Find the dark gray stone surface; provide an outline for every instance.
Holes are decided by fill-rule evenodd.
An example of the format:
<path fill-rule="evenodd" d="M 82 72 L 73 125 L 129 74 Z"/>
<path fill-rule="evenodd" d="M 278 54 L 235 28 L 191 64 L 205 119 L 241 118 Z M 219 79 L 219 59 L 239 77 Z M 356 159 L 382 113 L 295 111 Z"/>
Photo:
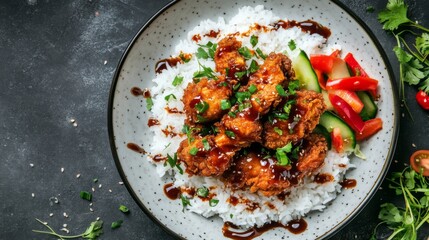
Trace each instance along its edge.
<path fill-rule="evenodd" d="M 124 186 L 119 184 L 121 179 L 116 169 L 110 149 L 107 131 L 107 103 L 110 85 L 116 67 L 124 50 L 139 29 L 155 12 L 170 1 L 166 0 L 147 1 L 129 0 L 81 0 L 77 1 L 27 0 L 5 0 L 0 2 L 0 74 L 1 78 L 0 107 L 0 151 L 1 157 L 0 180 L 0 204 L 1 210 L 0 239 L 47 239 L 46 236 L 35 234 L 30 230 L 44 227 L 34 220 L 38 218 L 48 222 L 56 231 L 65 223 L 73 235 L 83 232 L 89 223 L 98 217 L 105 221 L 104 233 L 101 239 L 173 239 L 141 211 Z M 429 114 L 417 106 L 414 96 L 417 89 L 406 87 L 407 99 L 415 122 L 406 117 L 401 118 L 401 128 L 397 150 L 389 172 L 401 170 L 411 154 L 417 149 L 429 149 Z M 380 203 L 387 201 L 397 201 L 401 199 L 392 195 L 385 182 L 382 187 L 358 216 L 332 239 L 368 239 L 376 224 Z M 375 13 L 384 8 L 386 1 L 357 0 L 353 1 L 341 0 L 366 22 L 382 44 L 398 77 L 398 64 L 391 50 L 395 43 L 394 38 L 382 30 Z M 410 1 L 410 18 L 418 20 L 425 26 L 429 26 L 429 2 L 422 0 Z M 81 190 L 92 191 L 94 187 L 92 206 L 78 196 Z M 126 215 L 117 210 L 120 203 L 129 206 L 131 213 Z M 121 228 L 114 230 L 110 228 L 111 221 L 125 220 Z M 372 5 L 375 9 L 374 13 L 366 13 L 366 7 Z M 419 238 L 429 235 L 427 224 Z M 52 203 L 50 197 L 56 197 L 60 203 Z M 77 126 L 73 126 L 72 119 L 76 120 Z"/>

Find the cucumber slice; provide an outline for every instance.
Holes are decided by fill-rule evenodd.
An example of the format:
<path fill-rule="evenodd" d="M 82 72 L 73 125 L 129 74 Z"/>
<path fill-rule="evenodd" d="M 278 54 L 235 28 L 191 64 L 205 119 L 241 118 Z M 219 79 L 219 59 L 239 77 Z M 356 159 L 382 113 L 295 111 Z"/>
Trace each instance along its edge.
<path fill-rule="evenodd" d="M 295 72 L 295 76 L 298 81 L 299 79 L 300 87 L 301 89 L 312 90 L 316 92 L 321 92 L 321 89 L 319 85 L 317 76 L 311 65 L 310 61 L 307 55 L 304 51 L 301 50 L 299 54 L 297 56 L 292 63 L 293 68 Z"/>
<path fill-rule="evenodd" d="M 332 104 L 329 99 L 329 95 L 327 91 L 323 90 L 321 91 L 324 101 L 325 105 L 327 106 L 327 110 L 333 111 L 334 109 L 333 105 Z"/>
<path fill-rule="evenodd" d="M 375 118 L 376 114 L 377 114 L 378 108 L 374 101 L 372 97 L 369 93 L 361 91 L 360 90 L 357 94 L 359 98 L 362 102 L 365 105 L 360 113 L 360 115 L 364 121 Z"/>
<path fill-rule="evenodd" d="M 355 134 L 353 130 L 340 118 L 333 113 L 329 111 L 325 111 L 320 118 L 319 124 L 326 128 L 326 130 L 330 133 L 332 132 L 334 128 L 339 128 L 344 142 L 344 151 L 347 152 L 353 152 L 355 148 L 356 144 Z"/>
<path fill-rule="evenodd" d="M 315 133 L 320 134 L 325 137 L 326 140 L 328 144 L 328 149 L 331 149 L 331 138 L 330 134 L 327 130 L 326 128 L 319 124 L 314 128 L 313 133 Z"/>
<path fill-rule="evenodd" d="M 333 67 L 331 73 L 328 74 L 329 79 L 335 79 L 349 77 L 351 76 L 347 65 L 345 61 L 340 58 L 335 58 L 333 65 Z"/>

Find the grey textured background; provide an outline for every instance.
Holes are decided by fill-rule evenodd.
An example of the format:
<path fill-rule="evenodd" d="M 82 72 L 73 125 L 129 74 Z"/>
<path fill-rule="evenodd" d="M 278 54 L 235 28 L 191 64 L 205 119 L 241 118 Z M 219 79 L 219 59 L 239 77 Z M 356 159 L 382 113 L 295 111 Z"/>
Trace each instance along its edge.
<path fill-rule="evenodd" d="M 0 179 L 0 202 L 1 210 L 0 239 L 48 239 L 44 236 L 32 233 L 31 229 L 43 229 L 33 218 L 41 218 L 58 231 L 65 223 L 73 235 L 83 232 L 89 223 L 98 217 L 105 221 L 104 233 L 101 239 L 173 239 L 141 211 L 124 186 L 119 184 L 121 179 L 116 169 L 110 149 L 107 131 L 107 102 L 113 74 L 123 52 L 133 37 L 147 20 L 169 1 L 165 0 L 140 1 L 136 0 L 81 0 L 73 1 L 57 0 L 1 0 L 0 5 L 0 150 L 1 158 Z M 389 172 L 401 170 L 411 154 L 417 149 L 429 149 L 429 114 L 417 106 L 414 99 L 416 89 L 407 87 L 407 100 L 415 119 L 414 123 L 407 117 L 401 119 L 401 128 L 397 150 Z M 384 182 L 383 187 L 356 218 L 332 239 L 368 239 L 376 224 L 380 203 L 387 201 L 399 201 L 398 197 L 393 196 Z M 357 0 L 353 1 L 341 0 L 353 11 L 364 20 L 382 44 L 398 77 L 398 65 L 391 50 L 395 43 L 394 38 L 382 30 L 375 14 L 385 6 L 386 1 Z M 429 26 L 429 2 L 424 0 L 407 1 L 410 5 L 410 18 L 418 20 L 425 26 Z M 78 196 L 81 190 L 92 191 L 94 187 L 92 206 Z M 110 223 L 120 219 L 124 220 L 122 227 L 115 230 L 110 229 Z M 132 213 L 125 215 L 117 210 L 120 203 L 128 206 Z M 419 236 L 423 239 L 429 235 L 427 224 Z M 375 9 L 374 13 L 366 13 L 366 7 L 372 5 Z M 50 197 L 56 197 L 60 203 L 51 202 Z M 78 126 L 73 126 L 70 119 L 75 119 Z M 95 184 L 93 178 L 99 178 Z"/>

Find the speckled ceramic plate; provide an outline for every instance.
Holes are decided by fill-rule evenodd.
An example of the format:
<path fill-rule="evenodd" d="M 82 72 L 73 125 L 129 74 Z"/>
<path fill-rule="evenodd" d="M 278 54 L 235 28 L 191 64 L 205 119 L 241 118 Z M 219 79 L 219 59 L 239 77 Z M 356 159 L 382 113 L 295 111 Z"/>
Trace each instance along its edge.
<path fill-rule="evenodd" d="M 137 154 L 126 147 L 127 143 L 132 142 L 141 144 L 143 148 L 149 149 L 152 140 L 147 126 L 148 118 L 144 98 L 134 97 L 129 90 L 137 85 L 141 88 L 150 87 L 155 74 L 154 65 L 157 60 L 168 57 L 174 51 L 173 47 L 198 23 L 207 18 L 216 19 L 220 15 L 227 19 L 236 14 L 240 6 L 259 4 L 254 1 L 182 0 L 170 4 L 164 8 L 144 25 L 127 49 L 117 69 L 112 85 L 109 103 L 109 133 L 112 150 L 118 169 L 129 191 L 145 213 L 175 236 L 190 239 L 224 239 L 221 231 L 223 223 L 219 218 L 207 219 L 188 211 L 182 212 L 181 201 L 171 201 L 163 194 L 163 185 L 173 179 L 158 177 L 153 166 L 144 159 L 143 155 Z M 290 0 L 264 0 L 262 4 L 279 16 L 297 20 L 313 19 L 330 28 L 332 32 L 330 41 L 340 44 L 345 52 L 353 52 L 357 59 L 366 60 L 361 63 L 370 76 L 380 81 L 379 117 L 383 120 L 383 130 L 368 141 L 362 143 L 361 147 L 368 157 L 367 161 L 351 158 L 357 168 L 347 173 L 347 178 L 357 179 L 357 186 L 349 190 L 343 190 L 324 212 L 312 212 L 305 218 L 308 224 L 308 229 L 299 235 L 294 235 L 281 228 L 274 229 L 260 236 L 261 239 L 288 239 L 292 238 L 305 239 L 323 238 L 331 236 L 354 217 L 365 205 L 376 191 L 388 169 L 396 141 L 398 129 L 398 102 L 390 68 L 379 43 L 358 18 L 336 1 Z"/>

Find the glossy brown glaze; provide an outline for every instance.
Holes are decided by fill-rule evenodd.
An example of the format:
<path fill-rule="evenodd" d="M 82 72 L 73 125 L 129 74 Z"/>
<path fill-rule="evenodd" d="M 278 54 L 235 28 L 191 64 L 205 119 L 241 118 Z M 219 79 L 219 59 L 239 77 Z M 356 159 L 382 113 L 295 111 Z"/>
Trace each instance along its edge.
<path fill-rule="evenodd" d="M 159 74 L 160 73 L 164 70 L 167 69 L 167 65 L 171 66 L 169 67 L 173 67 L 175 66 L 179 63 L 182 63 L 182 59 L 179 57 L 172 57 L 170 58 L 162 59 L 158 61 L 155 65 L 155 72 Z"/>
<path fill-rule="evenodd" d="M 344 179 L 344 180 L 340 182 L 340 184 L 343 188 L 348 189 L 356 187 L 357 183 L 358 182 L 354 179 Z"/>
<path fill-rule="evenodd" d="M 139 96 L 143 96 L 145 98 L 150 98 L 151 96 L 150 90 L 146 89 L 143 90 L 138 87 L 133 87 L 130 91 L 132 95 L 137 97 Z"/>
<path fill-rule="evenodd" d="M 147 153 L 143 148 L 138 145 L 134 143 L 127 143 L 127 148 L 141 154 L 145 154 Z"/>
<path fill-rule="evenodd" d="M 181 114 L 184 112 L 177 109 L 178 108 L 173 108 L 165 107 L 165 109 L 168 113 L 173 114 L 177 114 L 175 113 L 179 114 Z"/>
<path fill-rule="evenodd" d="M 157 125 L 161 125 L 160 124 L 159 120 L 158 120 L 154 118 L 149 118 L 148 121 L 147 125 L 150 127 Z"/>
<path fill-rule="evenodd" d="M 294 234 L 299 234 L 303 232 L 307 229 L 307 223 L 303 218 L 298 220 L 291 220 L 288 224 L 284 225 L 277 222 L 273 222 L 266 224 L 261 227 L 255 227 L 245 230 L 243 230 L 229 222 L 225 222 L 222 231 L 224 236 L 228 238 L 237 240 L 248 239 L 252 239 L 259 236 L 268 231 L 275 228 L 281 227 L 289 231 Z"/>
<path fill-rule="evenodd" d="M 160 154 L 158 154 L 152 157 L 153 161 L 158 162 L 164 161 L 168 159 Z"/>
<path fill-rule="evenodd" d="M 328 183 L 326 182 L 331 182 L 335 179 L 334 178 L 331 174 L 323 173 L 319 173 L 321 174 L 317 174 L 314 178 L 314 182 L 321 184 Z"/>
<path fill-rule="evenodd" d="M 215 38 L 217 37 L 220 32 L 220 30 L 218 31 L 210 30 L 210 32 L 206 34 L 203 35 L 205 36 Z"/>
<path fill-rule="evenodd" d="M 168 183 L 163 186 L 164 193 L 169 199 L 174 200 L 178 199 L 179 198 L 181 193 L 180 189 L 173 186 L 173 183 Z"/>
<path fill-rule="evenodd" d="M 290 21 L 279 20 L 279 21 L 273 24 L 273 28 L 277 30 L 281 28 L 286 29 L 294 27 L 300 27 L 303 32 L 307 32 L 311 34 L 318 34 L 324 37 L 324 38 L 328 38 L 331 34 L 331 33 L 330 29 L 324 26 L 319 23 L 312 20 L 307 20 L 299 22 L 295 21 L 296 20 Z"/>

